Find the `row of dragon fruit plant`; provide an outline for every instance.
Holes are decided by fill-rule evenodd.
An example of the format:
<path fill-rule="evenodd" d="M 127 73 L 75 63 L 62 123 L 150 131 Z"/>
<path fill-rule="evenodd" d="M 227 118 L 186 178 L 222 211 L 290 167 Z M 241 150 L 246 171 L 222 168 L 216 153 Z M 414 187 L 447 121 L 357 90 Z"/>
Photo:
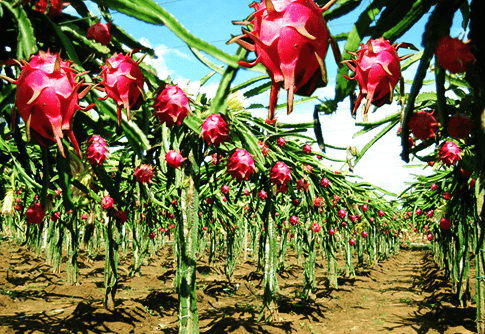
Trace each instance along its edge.
<path fill-rule="evenodd" d="M 280 250 L 284 254 L 288 233 L 294 233 L 297 246 L 306 257 L 304 295 L 311 298 L 314 285 L 315 241 L 328 250 L 329 269 L 334 268 L 334 235 L 340 235 L 346 248 L 347 268 L 351 271 L 350 245 L 357 242 L 347 231 L 356 231 L 360 262 L 365 244 L 375 260 L 376 241 L 361 242 L 365 236 L 376 239 L 377 229 L 384 228 L 379 238 L 394 246 L 399 220 L 391 219 L 393 210 L 377 197 L 367 202 L 373 192 L 364 184 L 355 185 L 326 167 L 311 153 L 313 140 L 301 134 L 314 125 L 318 146 L 323 149 L 319 113 L 333 113 L 338 102 L 353 94 L 356 84 L 348 75 L 348 68 L 355 72 L 361 92 L 352 107 L 354 114 L 365 96 L 363 133 L 385 125 L 376 137 L 359 152 L 355 152 L 355 164 L 374 142 L 401 122 L 403 143 L 403 159 L 408 160 L 410 143 L 409 130 L 423 143 L 410 150 L 414 153 L 438 141 L 426 141 L 421 119 L 429 119 L 429 113 L 413 111 L 436 105 L 442 126 L 448 124 L 444 89 L 445 71 L 436 69 L 437 94 L 424 97 L 428 104 L 421 105 L 418 94 L 439 40 L 440 65 L 450 70 L 445 60 L 460 64 L 464 72 L 469 65 L 478 68 L 468 45 L 446 37 L 455 11 L 460 8 L 475 26 L 480 25 L 469 6 L 458 6 L 462 1 L 445 1 L 434 8 L 423 38 L 425 48 L 401 66 L 396 50 L 400 45 L 416 49 L 410 44 L 390 45 L 431 9 L 431 3 L 389 5 L 386 1 L 374 1 L 360 15 L 352 31 L 335 38 L 346 41 L 344 53 L 339 55 L 338 47 L 329 34 L 323 17 L 330 20 L 352 11 L 359 1 L 338 1 L 334 9 L 328 10 L 335 0 L 320 8 L 309 0 L 254 3 L 255 13 L 239 24 L 248 25 L 241 36 L 230 39 L 242 46 L 235 55 L 229 55 L 190 34 L 169 14 L 152 1 L 96 1 L 105 20 L 111 22 L 108 7 L 153 24 L 166 25 L 191 47 L 197 57 L 212 70 L 201 82 L 218 73 L 223 75 L 216 97 L 209 101 L 203 94 L 189 100 L 179 88 L 159 79 L 154 71 L 135 56 L 140 49 L 152 56 L 153 51 L 142 46 L 116 25 L 98 23 L 81 0 L 70 2 L 80 16 L 61 15 L 62 1 L 40 1 L 34 3 L 2 1 L 2 14 L 15 28 L 6 33 L 2 57 L 6 59 L 1 92 L 3 116 L 7 122 L 2 134 L 2 168 L 11 172 L 3 186 L 10 189 L 7 199 L 14 200 L 12 189 L 25 186 L 23 208 L 29 221 L 38 222 L 53 203 L 52 222 L 48 227 L 49 243 L 65 234 L 69 239 L 71 282 L 75 280 L 79 220 L 86 219 L 85 235 L 92 233 L 92 224 L 97 224 L 97 241 L 104 234 L 106 265 L 106 305 L 113 308 L 117 274 L 117 260 L 127 226 L 131 230 L 137 269 L 147 246 L 146 235 L 160 223 L 165 234 L 169 219 L 174 218 L 175 252 L 178 256 L 178 286 L 181 332 L 197 332 L 198 318 L 195 294 L 195 270 L 198 236 L 206 227 L 213 236 L 220 227 L 240 246 L 251 229 L 254 243 L 259 238 L 265 290 L 262 315 L 269 318 L 275 309 L 277 252 L 275 226 L 282 235 Z M 281 87 L 288 91 L 287 113 L 292 111 L 294 94 L 307 96 L 328 82 L 324 59 L 330 43 L 337 60 L 344 59 L 338 73 L 335 98 L 315 107 L 315 122 L 310 124 L 283 124 L 274 119 L 278 92 Z M 378 107 L 393 100 L 393 93 L 403 70 L 416 61 L 420 62 L 410 95 L 405 95 L 402 86 L 397 99 L 403 107 L 402 111 L 373 123 L 366 120 L 371 103 Z M 248 97 L 272 88 L 267 121 L 254 118 L 229 95 L 262 81 L 260 85 L 245 93 Z M 240 65 L 262 71 L 262 63 L 270 76 L 261 76 L 234 88 L 231 83 Z M 457 145 L 450 141 L 440 148 L 440 158 L 445 164 L 454 165 L 460 157 Z M 41 224 L 28 224 L 27 242 L 40 241 Z M 226 271 L 229 280 L 233 269 L 235 249 L 228 247 Z M 200 50 L 227 64 L 224 71 L 202 55 Z M 374 231 L 363 231 L 378 214 L 389 218 L 371 226 Z M 480 83 L 473 76 L 467 79 L 479 98 Z M 38 49 L 64 50 L 69 61 L 65 61 L 56 53 L 42 52 Z M 256 51 L 258 58 L 252 63 L 243 61 L 248 51 Z M 280 225 L 297 218 L 301 224 L 290 229 Z M 40 203 L 30 206 L 34 196 L 31 190 L 38 191 Z M 380 38 L 361 45 L 364 35 Z M 463 105 L 462 111 L 476 110 L 480 99 L 468 109 Z M 92 118 L 88 110 L 94 106 L 99 118 Z M 122 54 L 122 43 L 134 51 Z M 117 149 L 107 156 L 106 144 Z M 274 30 L 268 22 L 277 21 L 280 28 Z M 79 159 L 82 150 L 90 166 Z M 24 124 L 11 107 L 14 102 Z M 299 16 L 304 16 L 310 24 L 302 24 Z M 20 231 L 19 221 L 9 220 Z M 253 221 L 244 213 L 251 210 Z M 325 237 L 315 237 L 321 229 Z M 452 52 L 455 44 L 462 49 Z M 78 142 L 86 143 L 81 151 Z M 144 79 L 150 89 L 145 92 Z M 152 224 L 139 224 L 140 219 Z M 337 224 L 342 231 L 335 234 Z M 73 147 L 68 146 L 64 133 Z M 83 97 L 88 103 L 78 103 Z"/>

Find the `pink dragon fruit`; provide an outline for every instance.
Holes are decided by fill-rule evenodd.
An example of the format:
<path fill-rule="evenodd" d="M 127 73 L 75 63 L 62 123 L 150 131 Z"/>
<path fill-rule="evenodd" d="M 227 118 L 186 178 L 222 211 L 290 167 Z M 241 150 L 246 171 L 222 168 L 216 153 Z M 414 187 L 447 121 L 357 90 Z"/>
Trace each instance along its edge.
<path fill-rule="evenodd" d="M 106 99 L 110 97 L 116 102 L 118 115 L 118 124 L 121 125 L 121 111 L 123 107 L 126 109 L 128 119 L 130 119 L 130 110 L 139 108 L 144 97 L 143 89 L 144 77 L 139 67 L 139 63 L 143 60 L 143 57 L 136 62 L 132 59 L 130 52 L 126 55 L 115 53 L 112 57 L 106 60 L 105 64 L 102 68 L 101 75 L 103 88 L 107 93 L 106 97 L 101 99 Z"/>
<path fill-rule="evenodd" d="M 42 224 L 43 220 L 44 219 L 46 215 L 45 211 L 41 205 L 39 202 L 35 203 L 29 207 L 25 214 L 27 220 L 27 224 L 31 225 L 35 224 L 38 225 Z"/>
<path fill-rule="evenodd" d="M 447 166 L 455 165 L 459 159 L 461 159 L 460 151 L 458 146 L 453 142 L 452 141 L 448 141 L 444 143 L 439 152 L 439 159 Z"/>
<path fill-rule="evenodd" d="M 221 188 L 221 192 L 225 195 L 229 194 L 230 190 L 229 186 L 227 185 L 223 185 Z"/>
<path fill-rule="evenodd" d="M 110 210 L 114 205 L 114 201 L 112 197 L 108 195 L 106 196 L 104 196 L 101 200 L 101 204 L 102 208 L 106 210 Z"/>
<path fill-rule="evenodd" d="M 472 122 L 467 116 L 458 114 L 453 116 L 449 120 L 447 124 L 447 129 L 449 134 L 454 138 L 461 139 L 465 139 L 469 137 L 473 130 L 474 126 Z"/>
<path fill-rule="evenodd" d="M 166 85 L 165 87 L 155 99 L 154 108 L 154 115 L 157 116 L 162 124 L 166 123 L 169 128 L 172 128 L 174 124 L 181 125 L 183 121 L 188 115 L 192 113 L 189 105 L 189 101 L 184 91 L 176 85 Z"/>
<path fill-rule="evenodd" d="M 330 182 L 327 178 L 323 178 L 321 181 L 321 186 L 325 188 L 327 188 L 329 186 Z"/>
<path fill-rule="evenodd" d="M 248 180 L 251 175 L 255 170 L 254 160 L 251 154 L 244 149 L 237 149 L 232 155 L 229 159 L 227 166 L 227 172 L 240 183 L 243 179 Z"/>
<path fill-rule="evenodd" d="M 202 126 L 201 136 L 205 139 L 208 145 L 213 145 L 217 147 L 221 144 L 223 144 L 226 140 L 230 138 L 229 133 L 229 128 L 226 122 L 220 114 L 212 114 L 206 118 Z"/>
<path fill-rule="evenodd" d="M 286 143 L 286 141 L 284 137 L 279 137 L 277 141 L 277 145 L 281 147 L 284 147 Z"/>
<path fill-rule="evenodd" d="M 97 135 L 93 135 L 87 143 L 91 143 L 86 152 L 86 159 L 94 166 L 101 165 L 107 158 L 107 145 L 105 141 L 101 136 Z"/>
<path fill-rule="evenodd" d="M 176 169 L 183 165 L 183 164 L 186 159 L 185 157 L 184 159 L 180 153 L 174 150 L 170 150 L 166 155 L 165 157 L 168 165 L 171 167 Z"/>
<path fill-rule="evenodd" d="M 290 170 L 288 166 L 283 162 L 277 162 L 273 167 L 270 173 L 270 178 L 273 183 L 279 187 L 286 186 L 287 183 L 290 179 L 291 178 L 290 174 Z"/>
<path fill-rule="evenodd" d="M 99 20 L 97 23 L 89 27 L 87 31 L 87 38 L 89 39 L 93 39 L 97 42 L 105 46 L 107 46 L 111 41 L 112 40 L 112 36 L 110 32 L 110 28 L 112 23 L 112 21 L 111 21 L 106 24 L 102 24 Z"/>
<path fill-rule="evenodd" d="M 57 143 L 61 154 L 65 157 L 64 147 L 61 140 L 66 132 L 77 154 L 81 156 L 79 146 L 72 130 L 72 123 L 74 115 L 77 110 L 90 110 L 94 104 L 82 109 L 78 104 L 78 100 L 86 95 L 90 87 L 78 94 L 79 89 L 84 81 L 77 83 L 75 79 L 74 70 L 70 67 L 71 61 L 62 61 L 58 53 L 53 54 L 40 51 L 38 55 L 32 56 L 30 62 L 23 61 L 13 61 L 21 66 L 22 72 L 17 80 L 2 76 L 0 77 L 17 85 L 15 105 L 26 124 L 27 135 L 29 139 L 31 131 L 42 145 L 46 146 L 42 138 L 48 139 Z"/>
<path fill-rule="evenodd" d="M 303 152 L 306 154 L 311 154 L 312 150 L 312 149 L 311 145 L 307 144 L 306 143 L 303 147 Z"/>
<path fill-rule="evenodd" d="M 47 10 L 47 15 L 51 18 L 62 15 L 62 11 L 65 6 L 69 5 L 69 3 L 64 3 L 64 1 L 60 0 L 39 0 L 35 5 L 34 9 L 37 11 L 41 13 L 45 13 Z"/>
<path fill-rule="evenodd" d="M 397 54 L 397 50 L 401 45 L 406 46 L 408 44 L 392 45 L 382 37 L 376 40 L 369 39 L 367 44 L 361 44 L 361 49 L 355 53 L 351 53 L 358 58 L 344 61 L 351 70 L 355 72 L 355 76 L 351 78 L 345 75 L 343 76 L 350 80 L 356 79 L 360 87 L 360 93 L 355 104 L 353 111 L 354 116 L 359 107 L 364 96 L 366 97 L 367 101 L 363 112 L 364 120 L 367 120 L 367 114 L 371 104 L 379 107 L 386 103 L 392 103 L 393 91 L 401 76 L 400 61 L 405 58 L 400 58 Z"/>
<path fill-rule="evenodd" d="M 476 60 L 471 50 L 470 41 L 465 42 L 447 35 L 441 37 L 438 41 L 438 46 L 435 52 L 437 59 L 438 65 L 451 73 L 462 73 L 466 72 L 469 66 Z"/>
<path fill-rule="evenodd" d="M 134 174 L 137 181 L 143 184 L 147 182 L 152 184 L 152 180 L 154 176 L 153 170 L 151 166 L 146 164 L 142 164 L 140 167 L 136 168 Z"/>
<path fill-rule="evenodd" d="M 412 133 L 416 138 L 424 141 L 430 138 L 434 138 L 438 129 L 439 124 L 436 119 L 432 114 L 425 111 L 419 111 L 413 114 L 410 119 L 408 125 Z"/>
<path fill-rule="evenodd" d="M 278 94 L 281 86 L 288 91 L 288 100 L 287 113 L 291 114 L 293 107 L 293 98 L 294 94 L 309 96 L 318 88 L 327 84 L 327 73 L 324 62 L 330 41 L 331 41 L 336 60 L 340 63 L 340 56 L 337 51 L 336 44 L 330 35 L 322 14 L 326 10 L 337 0 L 332 0 L 325 7 L 320 8 L 311 0 L 286 0 L 276 1 L 266 0 L 249 5 L 256 10 L 245 21 L 233 23 L 243 25 L 252 25 L 253 28 L 251 32 L 243 28 L 243 34 L 232 38 L 228 43 L 235 42 L 250 51 L 256 51 L 257 58 L 251 64 L 244 61 L 237 62 L 242 66 L 251 67 L 261 62 L 267 69 L 272 81 L 268 120 L 274 119 Z M 255 44 L 248 43 L 246 39 L 251 39 Z"/>
<path fill-rule="evenodd" d="M 258 197 L 261 198 L 259 199 L 263 201 L 267 198 L 267 194 L 266 191 L 262 190 L 261 190 L 258 195 Z"/>

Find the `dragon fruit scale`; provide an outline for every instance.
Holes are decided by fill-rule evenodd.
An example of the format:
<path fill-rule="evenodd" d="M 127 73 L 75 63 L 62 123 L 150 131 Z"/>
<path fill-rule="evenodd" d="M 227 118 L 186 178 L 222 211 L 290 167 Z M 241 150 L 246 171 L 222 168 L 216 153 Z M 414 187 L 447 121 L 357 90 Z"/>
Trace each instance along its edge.
<path fill-rule="evenodd" d="M 47 52 L 40 51 L 37 55 L 33 55 L 29 62 L 23 60 L 15 61 L 22 69 L 20 77 L 16 80 L 3 76 L 0 77 L 17 85 L 15 106 L 26 124 L 27 135 L 30 139 L 31 129 L 33 134 L 42 145 L 46 145 L 42 138 L 50 140 L 57 143 L 61 154 L 65 157 L 64 147 L 61 140 L 66 132 L 77 154 L 81 156 L 80 149 L 72 129 L 72 123 L 74 115 L 77 110 L 87 111 L 95 105 L 93 103 L 85 108 L 79 107 L 78 100 L 86 95 L 90 87 L 79 93 L 79 89 L 83 84 L 83 80 L 76 82 L 74 70 L 70 67 L 72 61 L 63 61 L 58 53 L 54 54 Z"/>
<path fill-rule="evenodd" d="M 102 85 L 107 94 L 103 99 L 112 98 L 117 103 L 118 124 L 121 125 L 121 111 L 124 106 L 129 120 L 131 109 L 138 109 L 144 96 L 143 89 L 144 77 L 139 67 L 139 63 L 143 60 L 143 56 L 137 61 L 133 60 L 130 52 L 126 55 L 120 53 L 116 53 L 106 61 L 103 67 L 100 75 L 102 79 Z"/>
<path fill-rule="evenodd" d="M 337 62 L 340 63 L 340 56 L 337 50 L 336 44 L 330 35 L 322 13 L 337 1 L 333 0 L 320 9 L 312 0 L 263 0 L 259 3 L 254 3 L 249 6 L 256 10 L 244 21 L 232 23 L 236 24 L 252 26 L 252 31 L 242 29 L 243 34 L 232 38 L 228 43 L 235 42 L 250 51 L 256 51 L 257 58 L 251 64 L 244 61 L 237 62 L 242 66 L 251 67 L 261 62 L 267 69 L 272 81 L 268 119 L 273 121 L 279 90 L 282 86 L 288 92 L 287 114 L 291 114 L 293 107 L 293 98 L 294 94 L 309 96 L 319 87 L 325 86 L 328 82 L 327 73 L 324 63 L 330 40 Z M 249 38 L 254 44 L 247 42 Z"/>
<path fill-rule="evenodd" d="M 400 61 L 407 57 L 400 58 L 397 53 L 397 49 L 401 46 L 413 46 L 403 43 L 398 45 L 394 44 L 392 45 L 382 37 L 375 40 L 370 39 L 365 45 L 361 43 L 361 49 L 356 52 L 351 54 L 357 57 L 354 59 L 343 61 L 355 74 L 354 78 L 344 75 L 345 78 L 351 80 L 356 79 L 359 84 L 360 92 L 354 107 L 353 112 L 354 117 L 364 96 L 368 99 L 363 112 L 365 121 L 367 118 L 367 114 L 371 104 L 379 107 L 386 103 L 392 102 L 393 91 L 401 76 Z"/>
<path fill-rule="evenodd" d="M 249 152 L 244 149 L 237 149 L 232 155 L 229 159 L 227 166 L 227 173 L 229 174 L 239 182 L 243 180 L 248 180 L 251 175 L 255 170 L 254 160 L 252 156 Z"/>

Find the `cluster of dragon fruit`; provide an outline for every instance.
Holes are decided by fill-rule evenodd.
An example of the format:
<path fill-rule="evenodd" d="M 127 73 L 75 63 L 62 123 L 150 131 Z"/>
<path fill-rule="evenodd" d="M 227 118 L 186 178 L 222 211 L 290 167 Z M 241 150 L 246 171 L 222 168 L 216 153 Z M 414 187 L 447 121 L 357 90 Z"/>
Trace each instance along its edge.
<path fill-rule="evenodd" d="M 264 0 L 251 5 L 255 11 L 246 20 L 234 23 L 249 26 L 242 29 L 243 34 L 233 38 L 228 42 L 235 42 L 248 50 L 256 52 L 256 58 L 253 62 L 239 61 L 240 66 L 250 67 L 259 64 L 265 65 L 272 82 L 269 107 L 268 124 L 274 122 L 277 99 L 281 87 L 288 92 L 287 113 L 292 113 L 294 95 L 309 96 L 328 82 L 325 58 L 330 45 L 340 66 L 345 65 L 356 74 L 352 77 L 346 76 L 347 80 L 356 80 L 360 89 L 353 111 L 354 115 L 365 97 L 366 101 L 362 112 L 366 120 L 371 104 L 378 107 L 392 102 L 396 86 L 402 79 L 400 62 L 405 58 L 397 54 L 398 48 L 407 44 L 393 44 L 383 38 L 371 39 L 352 55 L 353 59 L 342 62 L 336 43 L 330 34 L 322 14 L 336 1 L 331 1 L 321 9 L 311 0 L 288 0 L 278 1 Z M 81 107 L 80 101 L 93 88 L 107 93 L 103 98 L 115 100 L 118 110 L 118 124 L 121 124 L 123 108 L 129 120 L 132 111 L 138 109 L 145 100 L 144 87 L 144 77 L 139 67 L 142 57 L 136 62 L 130 53 L 116 53 L 106 60 L 94 82 L 87 83 L 76 78 L 87 73 L 77 73 L 69 60 L 63 60 L 59 53 L 41 51 L 28 61 L 24 60 L 15 61 L 21 68 L 20 76 L 15 80 L 3 76 L 17 86 L 15 107 L 26 124 L 28 137 L 33 134 L 41 145 L 47 145 L 51 142 L 57 143 L 61 155 L 65 155 L 62 139 L 66 135 L 78 155 L 83 156 L 72 129 L 73 118 L 77 110 L 90 110 L 94 104 Z M 448 120 L 446 129 L 442 128 L 431 110 L 419 110 L 413 114 L 408 125 L 414 137 L 408 138 L 413 146 L 416 141 L 426 142 L 447 138 L 439 147 L 436 160 L 447 166 L 455 166 L 462 157 L 460 145 L 465 145 L 473 131 L 473 125 L 465 110 L 460 110 Z M 180 126 L 191 114 L 190 101 L 185 92 L 176 85 L 167 84 L 159 89 L 152 103 L 153 116 L 168 127 Z M 468 70 L 474 61 L 470 43 L 444 35 L 439 41 L 436 53 L 438 65 L 451 73 L 462 73 Z M 230 121 L 220 114 L 212 114 L 203 121 L 201 135 L 208 145 L 219 146 L 231 139 Z M 227 161 L 227 173 L 238 181 L 247 180 L 256 169 L 252 155 L 245 148 L 236 148 Z M 87 143 L 85 159 L 94 166 L 102 164 L 108 157 L 108 145 L 100 135 L 93 135 Z M 269 178 L 276 186 L 279 192 L 287 191 L 287 184 L 290 180 L 290 170 L 284 162 L 277 162 L 271 170 Z M 104 45 L 109 45 L 111 38 L 110 30 L 112 22 L 104 24 L 99 22 L 89 28 L 86 37 Z M 61 1 L 48 1 L 37 1 L 35 9 L 50 16 L 60 15 L 65 3 Z M 182 167 L 186 159 L 181 152 L 170 150 L 165 156 L 168 166 L 175 169 Z M 151 182 L 153 175 L 152 166 L 142 165 L 135 170 L 135 178 L 141 183 Z M 284 138 L 278 138 L 278 145 L 284 146 Z M 32 207 L 33 212 L 38 212 L 38 208 Z M 109 202 L 102 207 L 110 208 Z M 303 151 L 312 151 L 310 146 Z"/>

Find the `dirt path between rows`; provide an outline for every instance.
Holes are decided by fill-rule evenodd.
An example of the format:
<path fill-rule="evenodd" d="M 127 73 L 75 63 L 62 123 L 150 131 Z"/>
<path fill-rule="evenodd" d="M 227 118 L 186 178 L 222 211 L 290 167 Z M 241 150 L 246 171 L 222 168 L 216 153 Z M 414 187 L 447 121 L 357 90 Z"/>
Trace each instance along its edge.
<path fill-rule="evenodd" d="M 290 254 L 287 259 L 288 269 L 278 277 L 280 292 L 278 321 L 270 324 L 256 322 L 262 298 L 261 273 L 254 273 L 255 263 L 248 261 L 236 267 L 234 285 L 228 285 L 223 274 L 223 262 L 214 267 L 208 267 L 204 262 L 199 263 L 197 275 L 201 333 L 263 333 L 268 334 L 315 333 L 475 333 L 475 307 L 459 308 L 454 306 L 449 284 L 443 280 L 443 272 L 438 270 L 430 255 L 424 251 L 402 250 L 398 255 L 371 268 L 357 270 L 357 277 L 352 279 L 339 278 L 339 290 L 325 289 L 326 265 L 317 265 L 316 272 L 318 287 L 316 302 L 305 304 L 297 297 L 302 285 L 302 268 Z M 164 249 L 142 268 L 142 277 L 128 277 L 124 272 L 131 262 L 130 256 L 120 262 L 120 284 L 117 296 L 117 308 L 115 312 L 108 312 L 102 308 L 103 288 L 103 260 L 101 256 L 92 263 L 80 252 L 80 284 L 76 286 L 65 286 L 66 273 L 53 274 L 42 258 L 38 258 L 31 252 L 14 244 L 1 241 L 0 248 L 0 333 L 177 333 L 177 297 L 172 286 L 175 270 L 171 253 Z"/>

